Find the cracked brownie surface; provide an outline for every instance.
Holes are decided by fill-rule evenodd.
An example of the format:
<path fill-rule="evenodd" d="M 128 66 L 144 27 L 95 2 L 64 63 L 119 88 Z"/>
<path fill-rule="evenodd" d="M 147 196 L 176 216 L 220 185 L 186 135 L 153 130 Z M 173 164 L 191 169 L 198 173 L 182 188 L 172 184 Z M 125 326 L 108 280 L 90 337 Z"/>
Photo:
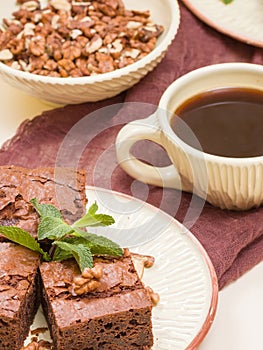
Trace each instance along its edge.
<path fill-rule="evenodd" d="M 20 167 L 10 166 L 0 166 L 0 225 L 5 226 L 17 226 L 31 233 L 32 236 L 36 236 L 38 223 L 38 214 L 29 201 L 33 198 L 38 198 L 40 203 L 52 204 L 58 208 L 67 222 L 72 223 L 83 215 L 85 211 L 86 200 L 85 191 L 85 173 L 81 171 L 76 171 L 71 169 L 57 168 L 46 168 L 28 169 Z M 4 238 L 0 236 L 0 241 Z"/>

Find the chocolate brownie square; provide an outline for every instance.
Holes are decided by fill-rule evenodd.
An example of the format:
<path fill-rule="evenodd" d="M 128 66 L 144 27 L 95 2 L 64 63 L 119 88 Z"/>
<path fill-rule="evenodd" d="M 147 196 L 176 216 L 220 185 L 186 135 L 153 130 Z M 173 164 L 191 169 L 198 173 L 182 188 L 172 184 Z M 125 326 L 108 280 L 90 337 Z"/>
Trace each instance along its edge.
<path fill-rule="evenodd" d="M 57 168 L 46 168 L 30 169 L 12 166 L 0 166 L 0 225 L 5 226 L 17 226 L 29 232 L 35 237 L 37 233 L 38 219 L 38 214 L 30 203 L 30 199 L 37 197 L 40 203 L 53 204 L 61 211 L 65 220 L 70 223 L 80 218 L 85 212 L 86 199 L 85 188 L 85 184 L 86 180 L 84 172 L 71 169 Z M 1 236 L 0 240 L 5 240 Z"/>
<path fill-rule="evenodd" d="M 40 258 L 38 254 L 24 247 L 11 243 L 0 243 L 0 350 L 20 350 L 29 331 L 29 328 L 39 305 L 38 288 L 38 267 L 40 263 Z"/>
<path fill-rule="evenodd" d="M 43 263 L 40 267 L 41 278 L 43 284 L 42 291 L 43 305 L 53 340 L 55 350 L 105 350 L 150 349 L 153 344 L 153 339 L 151 318 L 152 306 L 149 294 L 137 274 L 130 256 L 126 254 L 121 258 L 116 258 L 94 257 L 94 268 L 99 266 L 102 270 L 102 275 L 99 281 L 99 285 L 95 290 L 79 295 L 72 293 L 72 283 L 80 273 L 77 264 L 72 260 L 60 262 Z"/>

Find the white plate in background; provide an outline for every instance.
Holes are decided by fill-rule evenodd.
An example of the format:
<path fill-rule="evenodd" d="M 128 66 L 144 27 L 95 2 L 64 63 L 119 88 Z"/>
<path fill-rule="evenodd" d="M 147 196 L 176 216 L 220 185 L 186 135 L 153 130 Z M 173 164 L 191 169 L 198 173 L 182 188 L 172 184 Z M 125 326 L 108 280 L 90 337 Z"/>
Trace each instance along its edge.
<path fill-rule="evenodd" d="M 263 0 L 234 0 L 229 4 L 224 4 L 222 0 L 183 0 L 184 4 L 198 17 L 204 22 L 215 29 L 240 41 L 259 47 L 263 47 Z"/>

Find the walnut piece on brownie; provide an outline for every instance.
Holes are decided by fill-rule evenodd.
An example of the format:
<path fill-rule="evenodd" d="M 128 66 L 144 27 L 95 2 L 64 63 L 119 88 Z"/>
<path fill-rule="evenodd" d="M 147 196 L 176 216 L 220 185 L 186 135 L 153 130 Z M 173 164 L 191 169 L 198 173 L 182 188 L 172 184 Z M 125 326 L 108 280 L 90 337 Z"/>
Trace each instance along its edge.
<path fill-rule="evenodd" d="M 41 287 L 43 308 L 45 312 L 53 340 L 55 350 L 96 350 L 107 350 L 112 349 L 116 350 L 137 349 L 145 350 L 151 348 L 153 344 L 152 323 L 151 319 L 152 303 L 148 291 L 141 281 L 135 269 L 130 254 L 126 251 L 122 258 L 94 257 L 94 271 L 87 271 L 86 277 L 80 276 L 80 271 L 74 260 L 69 260 L 61 262 L 54 262 L 44 263 L 39 267 L 43 286 Z M 88 273 L 93 274 L 97 283 L 95 289 L 88 289 L 82 293 L 72 293 L 72 284 L 81 284 L 79 279 L 83 278 L 83 285 L 87 282 L 84 280 L 92 280 Z M 100 272 L 95 274 L 95 270 Z"/>
<path fill-rule="evenodd" d="M 0 327 L 0 350 L 20 350 L 27 335 L 35 314 L 39 305 L 38 288 L 38 267 L 40 263 L 40 258 L 38 254 L 24 247 L 11 243 L 0 243 Z"/>
<path fill-rule="evenodd" d="M 39 218 L 37 213 L 29 201 L 36 196 L 40 203 L 52 204 L 60 210 L 64 218 L 68 223 L 72 223 L 81 217 L 86 210 L 86 201 L 85 187 L 86 179 L 84 171 L 65 168 L 44 168 L 30 169 L 12 166 L 0 166 L 0 226 L 17 226 L 29 232 L 32 236 L 36 237 Z M 3 237 L 0 236 L 0 240 L 4 240 Z"/>

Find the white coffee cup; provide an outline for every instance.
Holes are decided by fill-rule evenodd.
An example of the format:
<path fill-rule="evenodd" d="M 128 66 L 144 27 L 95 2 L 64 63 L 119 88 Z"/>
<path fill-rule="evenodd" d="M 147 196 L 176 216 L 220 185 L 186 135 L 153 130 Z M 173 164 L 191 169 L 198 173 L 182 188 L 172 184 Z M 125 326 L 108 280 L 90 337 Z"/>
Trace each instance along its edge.
<path fill-rule="evenodd" d="M 117 159 L 121 167 L 131 176 L 143 182 L 154 185 L 178 189 L 189 192 L 193 192 L 215 206 L 225 209 L 244 210 L 260 206 L 263 202 L 263 156 L 239 158 L 219 156 L 203 152 L 190 146 L 181 140 L 172 129 L 170 123 L 176 109 L 189 98 L 201 93 L 219 88 L 235 87 L 255 89 L 263 91 L 263 66 L 247 63 L 224 63 L 204 67 L 193 71 L 179 78 L 168 87 L 161 98 L 157 111 L 146 119 L 132 121 L 122 128 L 117 137 L 116 142 Z M 131 152 L 131 148 L 138 140 L 150 140 L 163 146 L 173 164 L 165 167 L 155 167 L 138 160 Z"/>

